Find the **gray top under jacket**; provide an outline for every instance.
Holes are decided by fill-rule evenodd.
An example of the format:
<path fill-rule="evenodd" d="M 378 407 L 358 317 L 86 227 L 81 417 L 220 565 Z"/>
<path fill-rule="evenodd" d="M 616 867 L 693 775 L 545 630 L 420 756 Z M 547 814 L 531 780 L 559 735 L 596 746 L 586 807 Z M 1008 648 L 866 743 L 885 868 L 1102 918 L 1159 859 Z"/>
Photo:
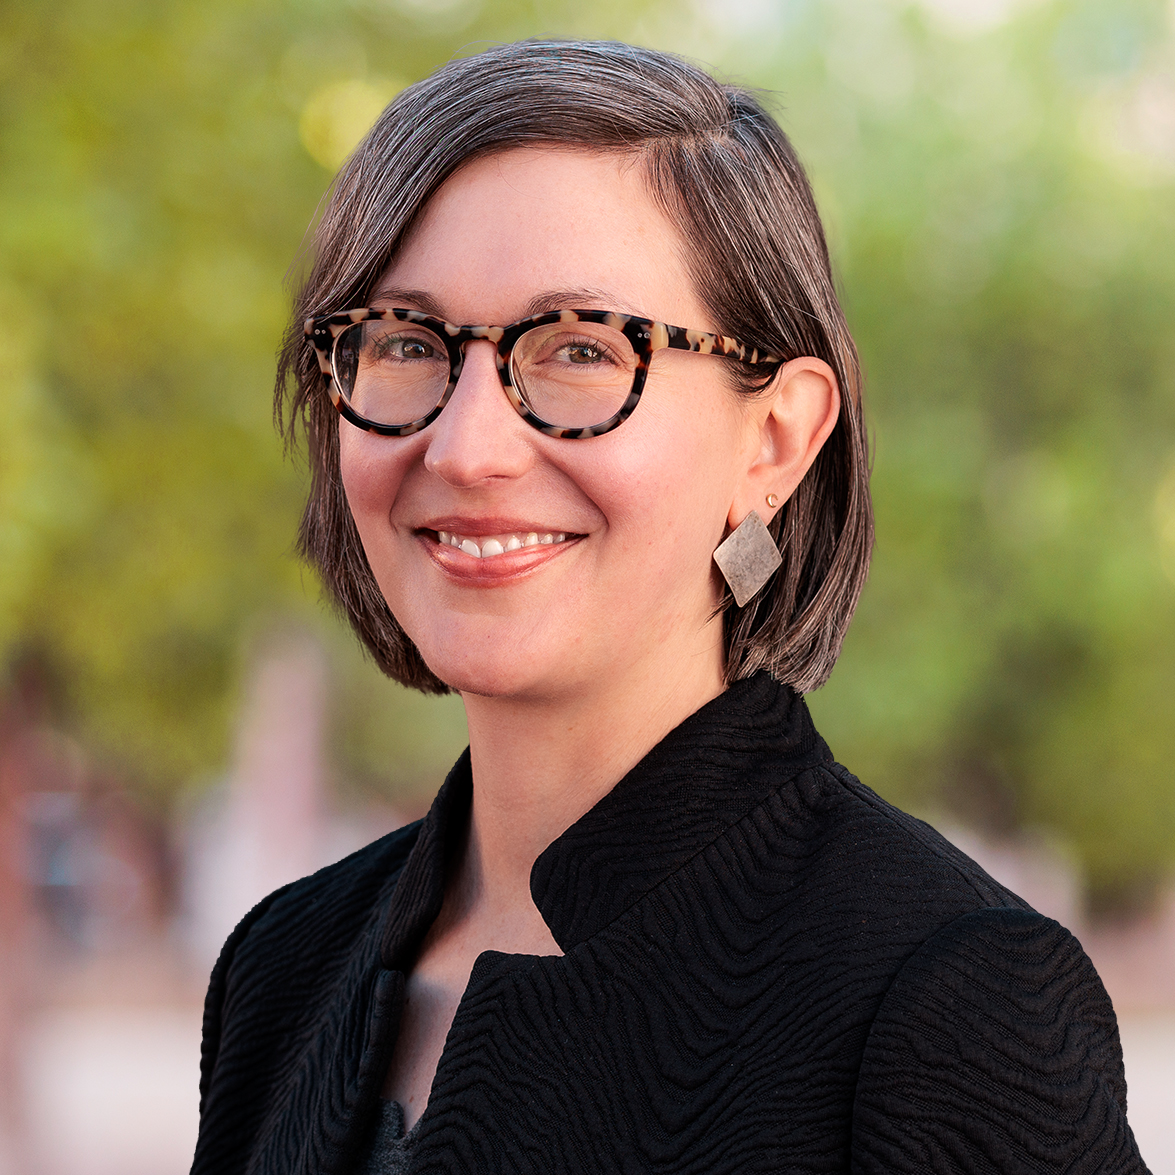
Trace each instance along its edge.
<path fill-rule="evenodd" d="M 378 1122 L 368 1151 L 358 1169 L 358 1175 L 405 1175 L 412 1138 L 414 1131 L 404 1132 L 404 1109 L 397 1100 L 381 1100 Z"/>

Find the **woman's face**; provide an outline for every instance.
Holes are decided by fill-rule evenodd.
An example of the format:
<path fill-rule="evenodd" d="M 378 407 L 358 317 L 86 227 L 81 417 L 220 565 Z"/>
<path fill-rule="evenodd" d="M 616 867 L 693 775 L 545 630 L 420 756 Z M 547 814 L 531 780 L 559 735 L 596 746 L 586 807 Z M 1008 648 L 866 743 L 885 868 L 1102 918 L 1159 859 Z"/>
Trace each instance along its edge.
<path fill-rule="evenodd" d="M 711 563 L 744 472 L 760 450 L 755 415 L 730 387 L 722 358 L 667 350 L 655 354 L 641 401 L 628 421 L 604 436 L 573 440 L 548 437 L 524 423 L 503 394 L 490 343 L 470 343 L 461 379 L 440 417 L 415 436 L 377 437 L 340 420 L 341 469 L 347 497 L 374 574 L 391 609 L 438 678 L 466 693 L 543 698 L 696 675 L 721 688 L 721 621 L 711 619 L 720 587 Z M 567 308 L 614 310 L 690 328 L 714 330 L 686 268 L 684 241 L 649 196 L 640 166 L 616 155 L 538 148 L 514 150 L 474 162 L 449 179 L 429 202 L 370 300 L 373 306 L 415 308 L 458 324 L 505 325 L 532 314 Z M 531 534 L 566 539 L 508 550 Z M 467 543 L 466 551 L 438 540 L 439 531 Z"/>

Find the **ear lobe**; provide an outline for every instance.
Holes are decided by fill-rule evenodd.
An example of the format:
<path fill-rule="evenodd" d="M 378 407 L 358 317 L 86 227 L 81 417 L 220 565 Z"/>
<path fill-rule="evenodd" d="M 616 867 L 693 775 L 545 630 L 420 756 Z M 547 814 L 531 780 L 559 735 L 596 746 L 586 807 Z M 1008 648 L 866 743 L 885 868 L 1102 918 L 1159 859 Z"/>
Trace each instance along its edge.
<path fill-rule="evenodd" d="M 728 522 L 732 529 L 738 526 L 751 510 L 756 510 L 767 523 L 794 492 L 830 435 L 839 417 L 840 395 L 836 375 L 828 363 L 809 355 L 794 359 L 780 368 L 771 384 L 757 400 L 750 427 L 756 435 L 749 438 L 749 447 L 757 446 L 731 504 Z M 776 504 L 768 503 L 768 494 Z"/>

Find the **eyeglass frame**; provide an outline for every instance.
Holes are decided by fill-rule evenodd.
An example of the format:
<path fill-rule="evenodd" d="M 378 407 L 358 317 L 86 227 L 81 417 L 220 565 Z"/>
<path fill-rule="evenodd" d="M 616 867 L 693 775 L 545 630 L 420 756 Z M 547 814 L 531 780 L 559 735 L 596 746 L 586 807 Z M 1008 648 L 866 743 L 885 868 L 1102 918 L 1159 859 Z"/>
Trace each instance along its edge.
<path fill-rule="evenodd" d="M 303 332 L 314 348 L 330 399 L 341 416 L 358 428 L 385 436 L 405 437 L 423 430 L 439 416 L 452 396 L 464 366 L 466 344 L 479 339 L 493 343 L 498 374 L 508 400 L 522 419 L 541 433 L 561 439 L 583 439 L 610 433 L 630 416 L 641 398 L 651 358 L 656 351 L 668 348 L 734 359 L 752 365 L 781 365 L 787 360 L 723 335 L 675 326 L 613 311 L 577 310 L 554 311 L 527 317 L 506 326 L 459 326 L 417 311 L 403 308 L 381 309 L 366 307 L 306 319 Z M 535 327 L 581 321 L 608 326 L 623 333 L 633 347 L 636 363 L 632 387 L 620 408 L 604 422 L 572 429 L 550 424 L 534 413 L 514 385 L 509 363 L 515 346 L 524 334 Z M 347 329 L 367 321 L 394 321 L 419 325 L 431 331 L 447 348 L 451 374 L 437 405 L 426 415 L 404 425 L 388 425 L 367 419 L 354 410 L 341 393 L 334 363 L 337 342 Z"/>

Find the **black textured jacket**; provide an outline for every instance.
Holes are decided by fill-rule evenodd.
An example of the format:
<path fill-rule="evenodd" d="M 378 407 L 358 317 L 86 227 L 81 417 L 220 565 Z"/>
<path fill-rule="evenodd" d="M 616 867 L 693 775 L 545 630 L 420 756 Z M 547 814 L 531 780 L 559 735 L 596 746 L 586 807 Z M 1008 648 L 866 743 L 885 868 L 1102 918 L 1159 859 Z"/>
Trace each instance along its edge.
<path fill-rule="evenodd" d="M 414 1145 L 412 1169 L 422 1172 L 699 1172 L 1145 1172 L 1126 1121 L 1123 1066 L 1114 1013 L 1093 968 L 1072 935 L 1010 894 L 927 826 L 887 805 L 834 762 L 799 696 L 762 674 L 738 684 L 683 723 L 538 859 L 531 893 L 564 956 L 538 957 L 485 952 L 477 961 L 452 1026 Z M 205 1014 L 197 1175 L 346 1175 L 367 1145 L 398 1026 L 405 972 L 441 905 L 446 851 L 467 818 L 471 781 L 467 754 L 456 764 L 427 818 L 262 901 L 232 934 L 213 973 Z"/>

